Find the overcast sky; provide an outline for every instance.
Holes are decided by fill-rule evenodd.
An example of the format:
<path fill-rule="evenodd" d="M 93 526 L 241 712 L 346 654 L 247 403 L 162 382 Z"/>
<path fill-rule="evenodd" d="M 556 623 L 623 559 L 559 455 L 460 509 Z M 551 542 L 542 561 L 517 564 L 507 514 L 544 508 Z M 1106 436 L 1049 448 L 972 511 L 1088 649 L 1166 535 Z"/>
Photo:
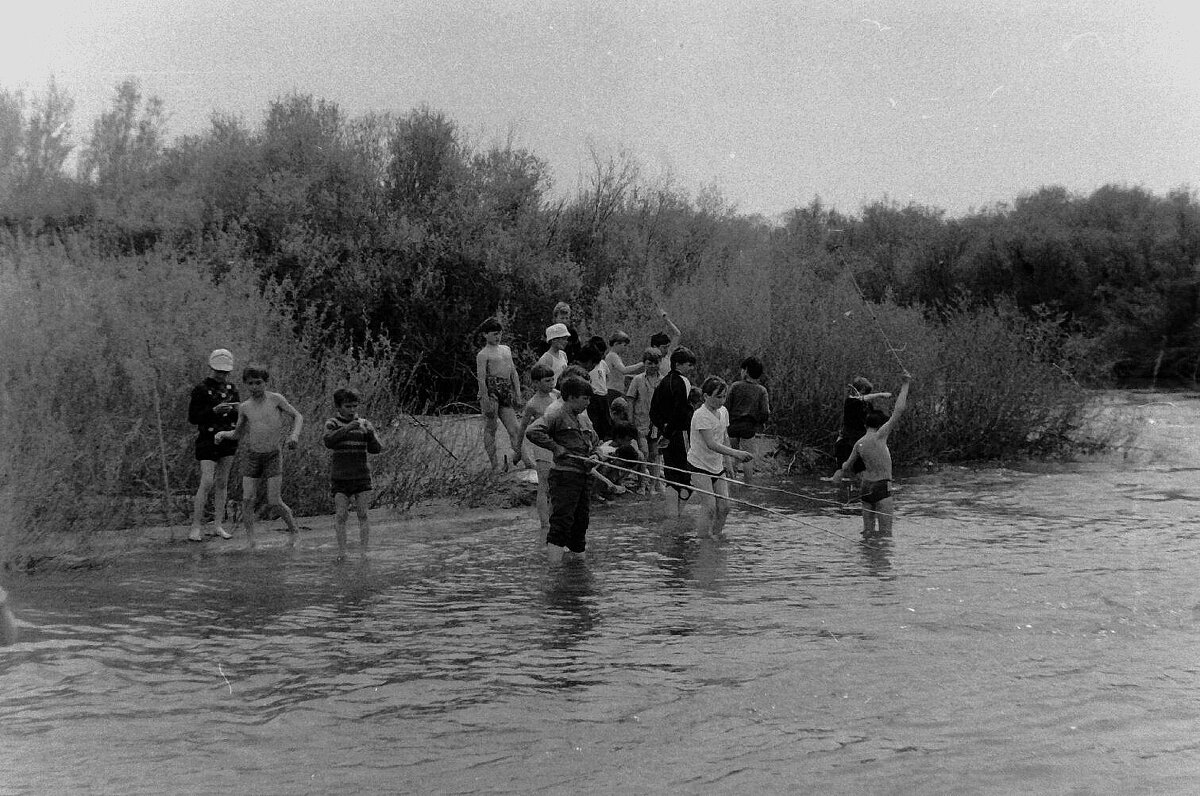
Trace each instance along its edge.
<path fill-rule="evenodd" d="M 416 0 L 227 0 L 130 0 L 80 3 L 39 0 L 6 10 L 0 33 L 0 88 L 42 91 L 50 74 L 75 97 L 77 139 L 112 99 L 114 84 L 130 76 L 166 102 L 170 136 L 202 130 L 213 110 L 236 113 L 257 125 L 270 99 L 296 90 L 337 102 L 350 116 L 370 111 L 405 112 L 422 103 L 449 114 L 478 145 L 501 141 L 509 134 L 550 163 L 558 191 L 573 191 L 593 149 L 606 156 L 623 149 L 635 154 L 648 178 L 668 174 L 690 194 L 712 184 L 742 212 L 774 215 L 819 197 L 845 212 L 885 197 L 937 207 L 956 215 L 1053 183 L 1084 194 L 1107 182 L 1141 186 L 1160 194 L 1179 186 L 1200 187 L 1200 2 L 1117 0 L 1098 2 L 803 0 L 764 2 L 455 2 Z"/>

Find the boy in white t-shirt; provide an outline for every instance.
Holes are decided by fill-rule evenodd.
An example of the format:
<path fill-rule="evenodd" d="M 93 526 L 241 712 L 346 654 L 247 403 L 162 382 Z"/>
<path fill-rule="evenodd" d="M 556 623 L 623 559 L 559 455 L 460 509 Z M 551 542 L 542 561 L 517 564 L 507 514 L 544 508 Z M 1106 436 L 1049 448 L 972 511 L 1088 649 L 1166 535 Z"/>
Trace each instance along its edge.
<path fill-rule="evenodd" d="M 728 412 L 723 405 L 727 394 L 727 387 L 724 379 L 710 375 L 702 384 L 700 389 L 705 402 L 693 412 L 690 431 L 690 445 L 686 459 L 698 481 L 697 486 L 707 488 L 720 497 L 705 497 L 705 504 L 710 520 L 708 537 L 718 539 L 729 514 L 729 485 L 725 475 L 727 470 L 725 457 L 732 457 L 744 462 L 753 458 L 753 453 L 730 447 L 727 432 L 729 423 Z"/>

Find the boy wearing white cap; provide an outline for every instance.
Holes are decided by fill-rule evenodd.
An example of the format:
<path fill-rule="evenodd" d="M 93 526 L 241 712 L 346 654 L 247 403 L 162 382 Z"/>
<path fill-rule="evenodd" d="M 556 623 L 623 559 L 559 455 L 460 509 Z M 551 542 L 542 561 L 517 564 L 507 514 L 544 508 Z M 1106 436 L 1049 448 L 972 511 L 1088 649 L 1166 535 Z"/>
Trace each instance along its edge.
<path fill-rule="evenodd" d="M 239 398 L 237 389 L 227 381 L 234 365 L 232 353 L 225 349 L 216 349 L 209 356 L 210 376 L 193 388 L 189 404 L 188 422 L 198 427 L 198 436 L 195 443 L 195 457 L 200 463 L 201 475 L 200 484 L 194 497 L 191 530 L 188 541 L 203 542 L 203 516 L 209 493 L 214 493 L 214 533 L 224 539 L 232 537 L 223 527 L 226 504 L 228 478 L 238 445 L 236 440 L 215 441 L 216 433 L 233 429 L 236 423 Z"/>
<path fill-rule="evenodd" d="M 549 348 L 539 359 L 536 363 L 552 369 L 556 384 L 568 365 L 568 358 L 565 349 L 570 339 L 568 328 L 564 323 L 556 323 L 546 329 L 545 335 Z"/>

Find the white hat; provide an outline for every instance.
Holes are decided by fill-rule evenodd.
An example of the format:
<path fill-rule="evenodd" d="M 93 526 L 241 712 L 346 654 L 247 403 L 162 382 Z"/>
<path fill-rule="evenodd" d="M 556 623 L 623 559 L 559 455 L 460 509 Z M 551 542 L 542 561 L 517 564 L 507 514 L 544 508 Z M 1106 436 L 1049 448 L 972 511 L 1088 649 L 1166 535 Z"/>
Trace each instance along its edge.
<path fill-rule="evenodd" d="M 211 369 L 218 371 L 231 372 L 234 367 L 234 361 L 232 353 L 225 349 L 216 349 L 211 354 L 209 358 L 209 365 Z"/>
<path fill-rule="evenodd" d="M 565 324 L 558 323 L 550 326 L 546 329 L 546 340 L 550 341 L 557 338 L 566 338 L 570 336 L 569 332 Z"/>

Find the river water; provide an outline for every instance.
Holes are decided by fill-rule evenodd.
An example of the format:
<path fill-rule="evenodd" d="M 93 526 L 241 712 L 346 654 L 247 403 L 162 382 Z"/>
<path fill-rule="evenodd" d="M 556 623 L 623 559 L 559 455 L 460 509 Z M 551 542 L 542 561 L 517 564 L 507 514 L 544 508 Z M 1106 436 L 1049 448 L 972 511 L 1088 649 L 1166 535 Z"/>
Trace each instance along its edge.
<path fill-rule="evenodd" d="M 370 557 L 335 561 L 328 534 L 305 536 L 298 548 L 237 552 L 231 543 L 168 546 L 101 569 L 6 580 L 22 628 L 19 643 L 0 650 L 0 793 L 659 792 L 786 793 L 1194 793 L 1200 791 L 1200 591 L 1197 587 L 1200 396 L 1130 393 L 1114 399 L 1134 437 L 1117 452 L 1079 462 L 1012 469 L 946 469 L 901 480 L 895 541 L 877 550 L 854 542 L 860 521 L 778 493 L 737 492 L 788 516 L 735 507 L 724 543 L 700 542 L 689 523 L 659 518 L 642 503 L 596 509 L 586 562 L 549 568 L 533 543 L 535 520 L 521 511 L 488 520 L 381 525 Z M 778 480 L 776 486 L 816 493 L 819 482 Z"/>

